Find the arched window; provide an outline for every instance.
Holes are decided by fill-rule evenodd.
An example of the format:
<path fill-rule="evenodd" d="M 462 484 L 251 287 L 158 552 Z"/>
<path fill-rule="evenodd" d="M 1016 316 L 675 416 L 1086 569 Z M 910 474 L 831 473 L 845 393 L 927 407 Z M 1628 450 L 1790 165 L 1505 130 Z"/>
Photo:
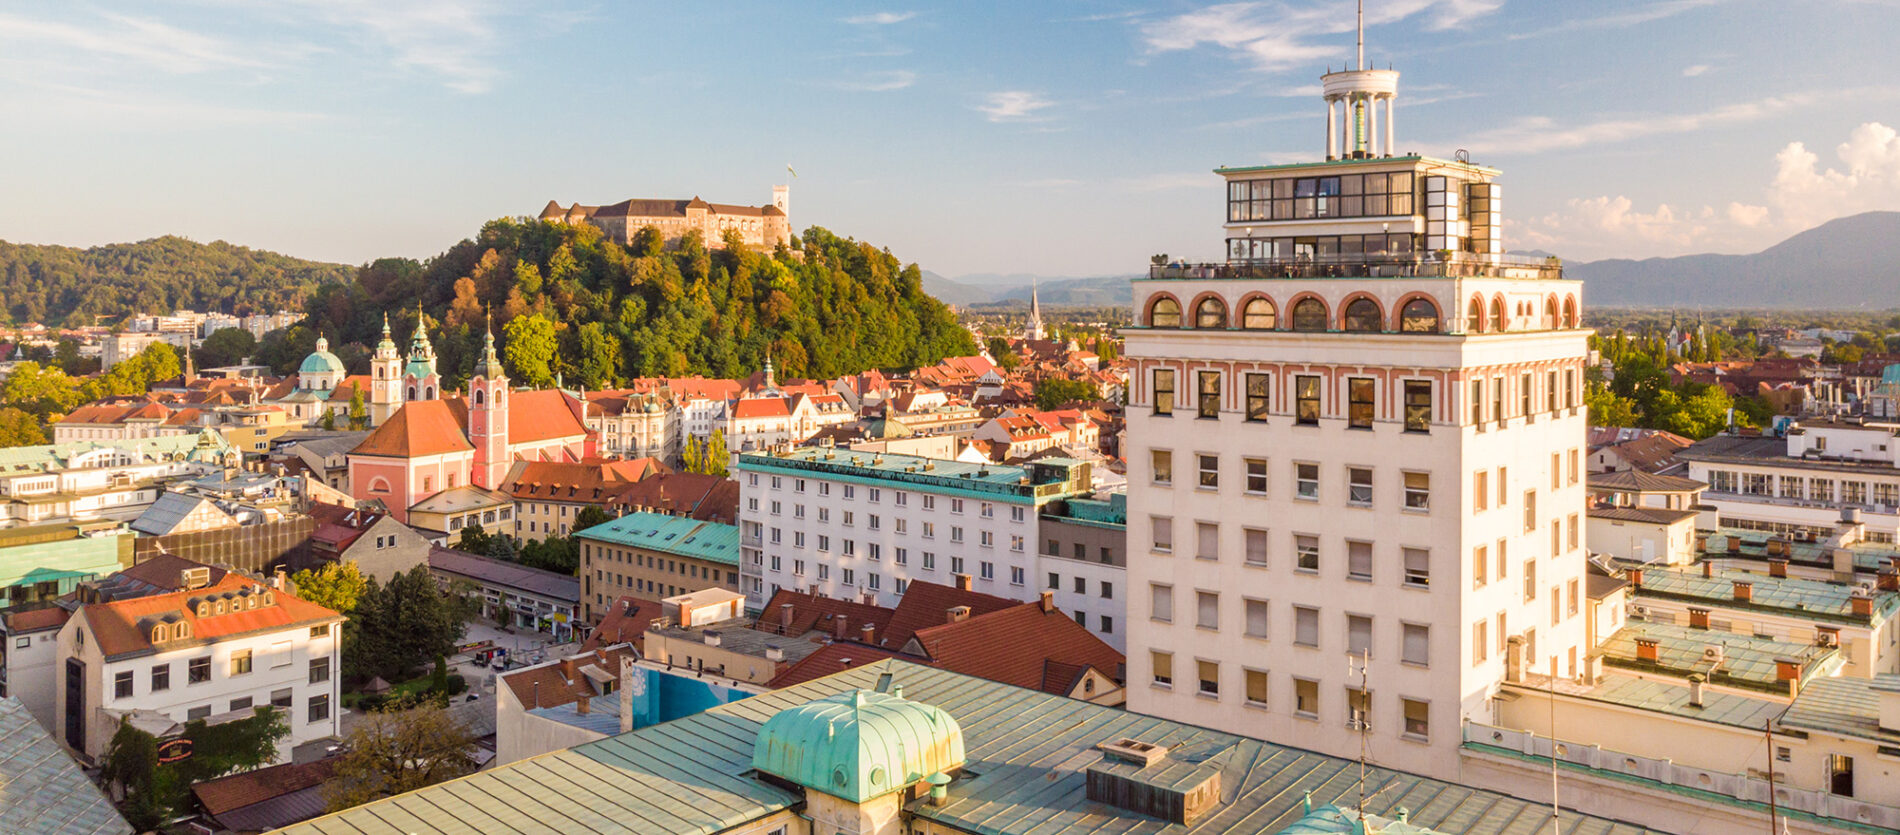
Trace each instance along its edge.
<path fill-rule="evenodd" d="M 1354 300 L 1347 305 L 1344 321 L 1344 330 L 1350 332 L 1379 332 L 1383 330 L 1382 312 L 1377 303 L 1370 299 L 1362 297 Z"/>
<path fill-rule="evenodd" d="M 480 406 L 484 404 L 485 397 L 485 393 L 482 389 L 478 388 L 474 391 L 473 401 L 475 405 Z"/>
<path fill-rule="evenodd" d="M 1220 299 L 1213 297 L 1209 297 L 1200 301 L 1196 307 L 1196 328 L 1207 329 L 1226 328 L 1226 311 L 1224 303 Z"/>
<path fill-rule="evenodd" d="M 1149 319 L 1149 326 L 1157 328 L 1179 328 L 1181 324 L 1181 311 L 1179 303 L 1172 298 L 1162 297 L 1151 303 Z"/>
<path fill-rule="evenodd" d="M 1328 314 L 1325 304 L 1316 298 L 1308 298 L 1296 303 L 1292 316 L 1294 331 L 1324 331 L 1328 329 Z"/>
<path fill-rule="evenodd" d="M 1484 332 L 1484 309 L 1482 299 L 1475 296 L 1468 302 L 1466 330 L 1473 333 Z"/>
<path fill-rule="evenodd" d="M 1242 316 L 1242 326 L 1247 329 L 1265 330 L 1272 329 L 1277 326 L 1275 309 L 1271 301 L 1265 298 L 1256 297 L 1245 304 Z"/>
<path fill-rule="evenodd" d="M 1491 307 L 1491 316 L 1490 329 L 1499 332 L 1506 330 L 1505 308 L 1502 298 L 1498 297 L 1493 300 Z"/>
<path fill-rule="evenodd" d="M 1401 332 L 1410 333 L 1436 333 L 1439 329 L 1439 317 L 1438 310 L 1433 302 L 1424 298 L 1415 298 L 1405 304 L 1400 315 L 1401 320 L 1400 327 Z"/>
<path fill-rule="evenodd" d="M 1564 326 L 1567 328 L 1575 328 L 1579 325 L 1576 301 L 1574 296 L 1567 296 L 1564 305 Z"/>
<path fill-rule="evenodd" d="M 1554 296 L 1547 299 L 1546 303 L 1545 318 L 1545 328 L 1555 328 L 1559 326 L 1561 321 L 1559 317 L 1557 303 Z"/>
<path fill-rule="evenodd" d="M 376 368 L 376 379 L 383 379 L 384 375 L 385 369 L 380 366 Z"/>
<path fill-rule="evenodd" d="M 435 389 L 431 386 L 426 386 L 424 390 L 424 398 L 431 400 L 435 399 Z"/>
<path fill-rule="evenodd" d="M 416 400 L 416 390 L 414 386 L 409 386 L 407 389 L 406 399 L 411 401 Z"/>

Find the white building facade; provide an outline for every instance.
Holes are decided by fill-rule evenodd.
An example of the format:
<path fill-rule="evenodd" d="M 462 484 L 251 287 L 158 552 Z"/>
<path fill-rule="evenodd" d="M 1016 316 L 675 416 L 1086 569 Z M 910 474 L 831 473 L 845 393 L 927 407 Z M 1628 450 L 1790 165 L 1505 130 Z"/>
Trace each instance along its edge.
<path fill-rule="evenodd" d="M 1552 262 L 1504 257 L 1498 231 L 1496 170 L 1461 161 L 1392 154 L 1390 123 L 1381 154 L 1371 116 L 1395 94 L 1397 73 L 1353 69 L 1324 77 L 1329 117 L 1343 102 L 1350 127 L 1343 149 L 1328 118 L 1326 163 L 1221 169 L 1228 195 L 1227 264 L 1158 266 L 1134 284 L 1135 325 L 1124 332 L 1131 371 L 1126 456 L 1128 463 L 1129 709 L 1297 745 L 1337 756 L 1359 756 L 1362 726 L 1368 726 L 1378 763 L 1437 777 L 1456 777 L 1461 719 L 1487 719 L 1507 661 L 1576 676 L 1587 648 L 1582 613 L 1585 414 L 1581 403 L 1587 332 L 1578 327 L 1582 289 Z"/>
<path fill-rule="evenodd" d="M 1688 463 L 1688 476 L 1709 485 L 1701 500 L 1717 509 L 1721 526 L 1826 539 L 1847 514 L 1865 526 L 1864 538 L 1870 542 L 1893 543 L 1900 532 L 1900 422 L 1856 419 L 1830 420 L 1805 420 L 1787 426 L 1785 437 L 1720 435 L 1698 442 L 1676 454 Z"/>
<path fill-rule="evenodd" d="M 914 579 L 952 585 L 955 575 L 970 575 L 974 591 L 1026 601 L 1039 599 L 1042 583 L 1038 576 L 1038 511 L 1041 506 L 1089 490 L 1089 464 L 1052 458 L 1018 468 L 817 446 L 772 453 L 739 455 L 737 463 L 740 497 L 741 586 L 749 608 L 762 608 L 780 588 L 893 607 Z"/>

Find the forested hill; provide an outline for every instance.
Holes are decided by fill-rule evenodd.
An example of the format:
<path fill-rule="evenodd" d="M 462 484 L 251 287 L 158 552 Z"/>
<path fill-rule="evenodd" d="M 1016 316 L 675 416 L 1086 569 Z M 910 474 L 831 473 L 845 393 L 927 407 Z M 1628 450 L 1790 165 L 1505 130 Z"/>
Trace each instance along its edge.
<path fill-rule="evenodd" d="M 481 351 L 484 317 L 491 309 L 503 358 L 516 383 L 545 385 L 558 374 L 568 387 L 605 388 L 632 377 L 701 374 L 735 379 L 755 372 L 770 354 L 781 377 L 827 377 L 874 368 L 909 368 L 976 351 L 972 340 L 945 306 L 922 291 L 920 270 L 875 247 L 811 227 L 790 249 L 769 255 L 733 247 L 712 250 L 694 233 L 674 248 L 662 248 L 657 231 L 645 229 L 632 245 L 613 243 L 591 226 L 504 219 L 487 223 L 480 234 L 429 260 L 383 259 L 364 266 L 348 285 L 323 287 L 311 298 L 306 323 L 264 342 L 260 359 L 286 369 L 300 360 L 321 330 L 353 372 L 361 372 L 366 351 L 379 340 L 384 312 L 389 311 L 396 341 L 406 353 L 418 303 L 426 313 L 445 385 L 460 385 Z"/>
<path fill-rule="evenodd" d="M 319 285 L 344 285 L 355 270 L 350 266 L 309 261 L 220 242 L 205 244 L 168 236 L 143 241 L 82 248 L 0 242 L 0 324 L 36 322 L 71 326 L 95 324 L 95 316 L 117 318 L 136 313 L 166 313 L 179 308 L 236 313 L 262 313 L 301 308 Z"/>

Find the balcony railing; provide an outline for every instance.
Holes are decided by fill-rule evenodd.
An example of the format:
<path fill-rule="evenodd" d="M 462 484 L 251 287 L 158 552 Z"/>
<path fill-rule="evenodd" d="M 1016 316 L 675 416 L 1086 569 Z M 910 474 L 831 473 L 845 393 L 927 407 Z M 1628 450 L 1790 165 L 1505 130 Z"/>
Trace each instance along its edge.
<path fill-rule="evenodd" d="M 1224 263 L 1189 264 L 1185 263 L 1157 264 L 1150 267 L 1150 279 L 1231 279 L 1381 277 L 1496 278 L 1553 280 L 1563 278 L 1561 262 L 1554 258 L 1450 252 L 1442 255 L 1423 253 L 1386 255 L 1361 254 L 1236 260 Z"/>

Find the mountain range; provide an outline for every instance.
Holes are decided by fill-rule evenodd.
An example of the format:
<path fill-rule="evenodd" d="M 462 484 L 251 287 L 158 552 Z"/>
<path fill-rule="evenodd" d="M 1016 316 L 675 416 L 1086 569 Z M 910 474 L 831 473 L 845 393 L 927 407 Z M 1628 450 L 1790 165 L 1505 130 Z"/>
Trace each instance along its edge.
<path fill-rule="evenodd" d="M 1740 255 L 1706 254 L 1636 260 L 1620 259 L 1565 263 L 1567 276 L 1585 281 L 1585 297 L 1594 306 L 1665 307 L 1880 309 L 1900 306 L 1900 225 L 1900 212 L 1874 211 L 1835 219 L 1794 235 L 1760 252 Z M 924 271 L 924 290 L 947 304 L 966 306 L 1028 299 L 1030 283 L 1035 281 L 1043 305 L 1097 306 L 1129 303 L 1128 281 L 1135 275 L 1085 277 L 979 274 L 950 278 Z M 1540 251 L 1520 254 L 1549 255 Z"/>

